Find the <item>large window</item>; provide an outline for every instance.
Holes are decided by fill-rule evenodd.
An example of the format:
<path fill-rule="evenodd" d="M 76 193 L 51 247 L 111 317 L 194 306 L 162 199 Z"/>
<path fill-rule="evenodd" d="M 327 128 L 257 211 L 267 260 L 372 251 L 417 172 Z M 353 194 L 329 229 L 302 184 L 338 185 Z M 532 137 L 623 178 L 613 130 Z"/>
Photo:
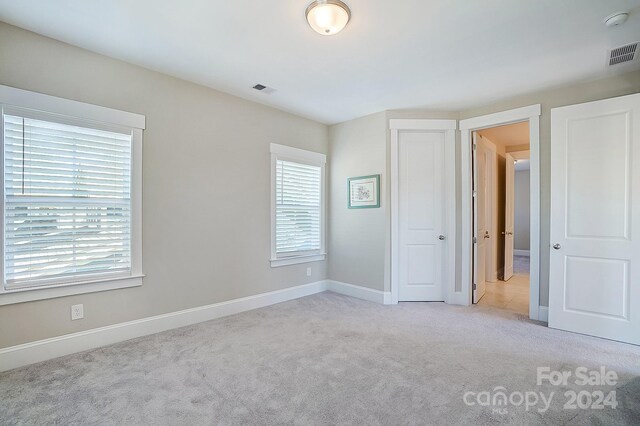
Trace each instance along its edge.
<path fill-rule="evenodd" d="M 271 144 L 272 162 L 272 248 L 271 259 L 272 267 L 320 260 L 324 260 L 324 181 L 325 155 L 280 145 Z"/>
<path fill-rule="evenodd" d="M 130 127 L 99 122 L 80 117 L 59 114 L 56 109 L 73 101 L 59 100 L 50 105 L 47 112 L 14 105 L 2 104 L 3 168 L 3 284 L 0 293 L 0 303 L 5 304 L 16 292 L 57 288 L 74 285 L 81 286 L 70 293 L 94 291 L 108 287 L 122 287 L 141 283 L 139 199 L 139 164 L 141 130 Z M 43 95 L 27 93 L 30 100 L 43 99 Z M 73 102 L 74 110 L 83 113 L 82 104 Z M 100 107 L 87 106 L 89 111 L 100 112 Z M 104 283 L 96 287 L 86 285 Z"/>

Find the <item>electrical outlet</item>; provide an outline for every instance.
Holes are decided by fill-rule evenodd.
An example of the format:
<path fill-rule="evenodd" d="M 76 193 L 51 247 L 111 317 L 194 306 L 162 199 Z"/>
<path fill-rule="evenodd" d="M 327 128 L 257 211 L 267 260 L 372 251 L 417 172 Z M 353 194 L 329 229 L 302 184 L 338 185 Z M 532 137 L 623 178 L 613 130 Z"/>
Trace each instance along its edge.
<path fill-rule="evenodd" d="M 309 266 L 306 270 L 306 274 L 309 278 L 312 274 L 312 268 L 310 267 Z"/>
<path fill-rule="evenodd" d="M 74 320 L 83 319 L 84 317 L 84 313 L 83 304 L 78 304 L 76 305 L 72 305 L 71 308 L 71 319 Z"/>

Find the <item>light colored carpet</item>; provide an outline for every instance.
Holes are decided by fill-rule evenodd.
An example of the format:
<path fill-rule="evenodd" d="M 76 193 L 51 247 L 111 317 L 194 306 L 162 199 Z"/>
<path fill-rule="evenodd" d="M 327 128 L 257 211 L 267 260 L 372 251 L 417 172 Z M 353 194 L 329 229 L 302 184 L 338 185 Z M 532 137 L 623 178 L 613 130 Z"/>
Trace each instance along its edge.
<path fill-rule="evenodd" d="M 384 306 L 331 293 L 324 293 L 241 314 L 61 358 L 0 374 L 0 424 L 59 424 L 63 425 L 118 424 L 385 424 L 601 424 L 640 424 L 640 347 L 549 329 L 515 314 L 481 307 L 459 307 L 436 303 L 406 303 L 395 306 Z M 566 389 L 585 390 L 571 382 L 566 386 L 536 386 L 536 367 L 566 370 L 582 366 L 595 369 L 603 365 L 618 372 L 617 409 L 591 410 L 563 410 Z M 550 410 L 543 414 L 518 406 L 508 407 L 507 414 L 494 413 L 490 407 L 464 405 L 462 396 L 468 391 L 491 391 L 501 385 L 509 391 L 556 392 Z"/>

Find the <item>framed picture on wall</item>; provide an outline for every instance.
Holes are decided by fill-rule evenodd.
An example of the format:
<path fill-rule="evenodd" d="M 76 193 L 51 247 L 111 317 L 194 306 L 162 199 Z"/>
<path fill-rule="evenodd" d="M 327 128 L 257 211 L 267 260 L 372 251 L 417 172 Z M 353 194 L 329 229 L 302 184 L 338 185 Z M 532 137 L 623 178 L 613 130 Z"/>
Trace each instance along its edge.
<path fill-rule="evenodd" d="M 380 208 L 380 174 L 374 175 L 348 178 L 348 209 L 369 208 Z"/>

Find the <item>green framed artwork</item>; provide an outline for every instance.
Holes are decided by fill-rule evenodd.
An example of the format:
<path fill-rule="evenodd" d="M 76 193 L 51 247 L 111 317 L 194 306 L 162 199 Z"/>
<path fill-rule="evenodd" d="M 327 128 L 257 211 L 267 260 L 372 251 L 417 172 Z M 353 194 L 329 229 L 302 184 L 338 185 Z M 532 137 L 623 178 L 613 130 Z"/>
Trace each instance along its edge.
<path fill-rule="evenodd" d="M 348 178 L 348 209 L 374 208 L 380 208 L 380 174 L 377 175 L 372 175 Z"/>

